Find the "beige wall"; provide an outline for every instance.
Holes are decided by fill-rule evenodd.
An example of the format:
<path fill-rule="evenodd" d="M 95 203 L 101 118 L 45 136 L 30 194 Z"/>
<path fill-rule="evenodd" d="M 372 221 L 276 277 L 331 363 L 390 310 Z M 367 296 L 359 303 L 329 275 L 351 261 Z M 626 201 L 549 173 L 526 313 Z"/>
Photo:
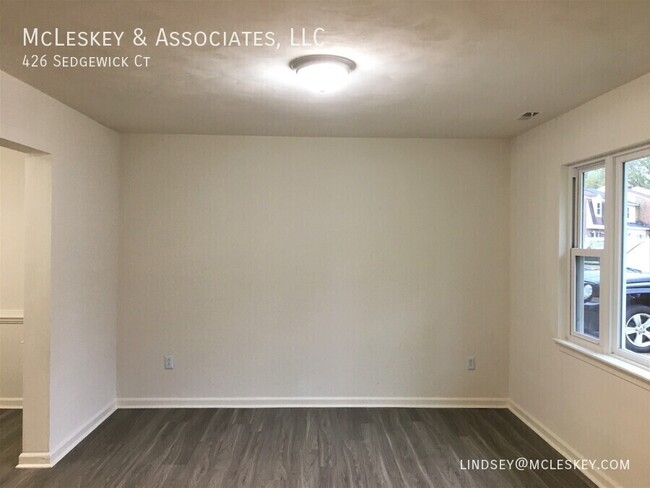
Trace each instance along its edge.
<path fill-rule="evenodd" d="M 196 398 L 325 397 L 505 398 L 507 394 L 507 335 L 508 189 L 507 142 L 495 140 L 425 140 L 129 135 L 123 137 L 120 311 L 118 342 L 118 394 L 124 398 Z M 172 371 L 163 370 L 164 354 L 174 354 L 177 367 Z M 477 371 L 465 371 L 465 357 L 476 355 Z"/>
<path fill-rule="evenodd" d="M 22 325 L 10 318 L 22 317 L 24 304 L 24 186 L 24 154 L 0 147 L 0 320 L 0 338 L 0 406 L 19 406 L 22 402 Z"/>
<path fill-rule="evenodd" d="M 10 76 L 0 72 L 0 138 L 48 153 L 50 157 L 31 157 L 26 159 L 26 248 L 39 252 L 26 251 L 27 265 L 25 292 L 25 376 L 24 395 L 25 435 L 23 441 L 24 450 L 33 453 L 61 452 L 80 430 L 115 401 L 116 348 L 119 178 L 119 135 Z M 27 282 L 38 273 L 49 275 L 51 281 L 36 280 Z"/>
<path fill-rule="evenodd" d="M 566 236 L 560 232 L 567 209 L 561 204 L 563 191 L 567 189 L 566 175 L 561 170 L 563 165 L 650 140 L 650 74 L 600 97 L 515 139 L 512 144 L 511 165 L 511 259 L 510 395 L 512 399 L 547 429 L 585 458 L 600 459 L 630 459 L 632 470 L 606 472 L 614 482 L 626 487 L 646 487 L 650 479 L 648 455 L 650 448 L 650 430 L 644 420 L 650 416 L 650 391 L 561 352 L 552 340 L 566 324 Z"/>

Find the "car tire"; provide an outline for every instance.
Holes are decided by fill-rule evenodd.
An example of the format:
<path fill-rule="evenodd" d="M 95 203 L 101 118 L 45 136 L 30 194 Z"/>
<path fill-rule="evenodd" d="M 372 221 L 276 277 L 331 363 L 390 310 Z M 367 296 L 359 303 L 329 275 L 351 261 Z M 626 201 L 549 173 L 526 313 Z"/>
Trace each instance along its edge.
<path fill-rule="evenodd" d="M 625 349 L 639 353 L 650 353 L 650 307 L 643 305 L 632 305 L 627 308 L 626 315 L 626 323 L 623 332 L 626 342 Z"/>

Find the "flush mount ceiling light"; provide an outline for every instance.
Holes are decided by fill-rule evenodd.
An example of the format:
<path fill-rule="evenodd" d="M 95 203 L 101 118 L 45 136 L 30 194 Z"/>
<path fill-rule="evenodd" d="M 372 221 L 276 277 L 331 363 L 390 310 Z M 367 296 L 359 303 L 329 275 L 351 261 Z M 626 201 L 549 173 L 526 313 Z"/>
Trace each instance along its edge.
<path fill-rule="evenodd" d="M 356 63 L 350 59 L 340 56 L 324 54 L 318 54 L 316 55 L 307 55 L 296 58 L 289 63 L 289 67 L 296 72 L 299 79 L 306 87 L 315 92 L 324 93 L 335 91 L 343 85 L 347 79 L 348 75 L 356 68 Z"/>

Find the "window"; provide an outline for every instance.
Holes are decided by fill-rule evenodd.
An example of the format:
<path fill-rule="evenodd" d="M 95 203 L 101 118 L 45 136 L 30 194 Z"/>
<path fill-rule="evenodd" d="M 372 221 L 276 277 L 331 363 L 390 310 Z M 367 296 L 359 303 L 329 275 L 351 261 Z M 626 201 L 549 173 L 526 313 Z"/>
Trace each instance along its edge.
<path fill-rule="evenodd" d="M 575 200 L 573 245 L 571 251 L 573 300 L 572 329 L 572 334 L 597 343 L 599 338 L 600 324 L 600 270 L 604 244 L 605 225 L 602 218 L 597 220 L 596 208 L 602 209 L 602 201 L 595 201 L 604 198 L 605 180 L 605 170 L 604 163 L 582 167 L 577 170 L 574 184 Z"/>
<path fill-rule="evenodd" d="M 596 202 L 595 205 L 595 212 L 594 212 L 596 217 L 602 217 L 602 202 Z"/>
<path fill-rule="evenodd" d="M 640 232 L 640 228 L 650 228 L 650 221 L 632 221 L 629 217 L 623 225 L 621 255 L 622 280 L 621 295 L 622 318 L 621 322 L 620 347 L 626 351 L 643 354 L 650 358 L 650 238 L 647 232 Z M 642 211 L 650 208 L 650 151 L 646 151 L 647 155 L 643 153 L 633 155 L 628 158 L 619 158 L 622 165 L 622 202 L 627 203 L 634 192 L 634 197 L 639 206 L 640 216 L 647 212 Z"/>
<path fill-rule="evenodd" d="M 611 155 L 603 159 L 574 167 L 571 172 L 573 195 L 570 259 L 570 340 L 598 352 L 614 355 L 650 369 L 650 146 L 635 151 Z"/>

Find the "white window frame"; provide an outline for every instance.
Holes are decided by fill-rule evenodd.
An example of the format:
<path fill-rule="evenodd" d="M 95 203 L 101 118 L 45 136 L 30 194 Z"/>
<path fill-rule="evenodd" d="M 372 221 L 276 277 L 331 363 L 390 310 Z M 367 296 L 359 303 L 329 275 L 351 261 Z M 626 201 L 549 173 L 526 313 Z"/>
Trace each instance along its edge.
<path fill-rule="evenodd" d="M 623 344 L 623 325 L 625 321 L 624 306 L 626 295 L 623 285 L 625 272 L 623 260 L 624 239 L 627 239 L 625 230 L 627 222 L 625 215 L 627 203 L 624 174 L 624 163 L 646 157 L 650 157 L 650 146 L 645 146 L 613 155 L 612 160 L 615 187 L 613 192 L 617 209 L 613 219 L 615 232 L 612 253 L 611 251 L 613 272 L 611 281 L 613 289 L 620 292 L 619 296 L 612 296 L 612 325 L 616 330 L 611 342 L 609 352 L 622 359 L 650 370 L 650 358 L 624 349 Z"/>
<path fill-rule="evenodd" d="M 623 249 L 627 222 L 624 173 L 624 163 L 650 155 L 650 145 L 646 145 L 570 166 L 570 219 L 571 223 L 568 254 L 569 262 L 568 278 L 569 302 L 568 327 L 565 332 L 567 340 L 587 350 L 640 368 L 646 372 L 650 371 L 650 358 L 624 349 L 623 335 L 625 292 L 623 287 L 624 277 Z M 599 339 L 575 331 L 576 305 L 576 258 L 581 256 L 588 257 L 598 257 L 600 261 L 600 282 Z M 584 197 L 581 174 L 601 167 L 605 168 L 605 198 L 610 204 L 603 207 L 603 216 L 605 228 L 604 249 L 587 249 L 582 246 L 583 233 Z"/>
<path fill-rule="evenodd" d="M 574 341 L 584 347 L 598 352 L 602 352 L 602 344 L 606 344 L 603 335 L 608 333 L 603 330 L 607 311 L 607 304 L 603 303 L 603 297 L 607 291 L 606 282 L 603 275 L 606 269 L 606 257 L 604 249 L 590 249 L 583 247 L 583 236 L 584 225 L 583 218 L 585 214 L 583 180 L 584 173 L 601 168 L 605 169 L 606 197 L 607 199 L 607 175 L 606 160 L 600 159 L 573 167 L 571 185 L 572 196 L 571 201 L 572 213 L 571 217 L 572 225 L 572 235 L 569 241 L 570 247 L 569 251 L 570 263 L 569 277 L 570 281 L 570 315 L 568 336 Z M 578 257 L 598 257 L 600 262 L 600 297 L 599 320 L 599 337 L 595 338 L 575 330 L 576 317 L 577 313 L 576 304 L 576 262 Z M 610 232 L 605 230 L 605 248 L 607 248 L 607 242 Z M 604 222 L 609 221 L 604 215 Z"/>

